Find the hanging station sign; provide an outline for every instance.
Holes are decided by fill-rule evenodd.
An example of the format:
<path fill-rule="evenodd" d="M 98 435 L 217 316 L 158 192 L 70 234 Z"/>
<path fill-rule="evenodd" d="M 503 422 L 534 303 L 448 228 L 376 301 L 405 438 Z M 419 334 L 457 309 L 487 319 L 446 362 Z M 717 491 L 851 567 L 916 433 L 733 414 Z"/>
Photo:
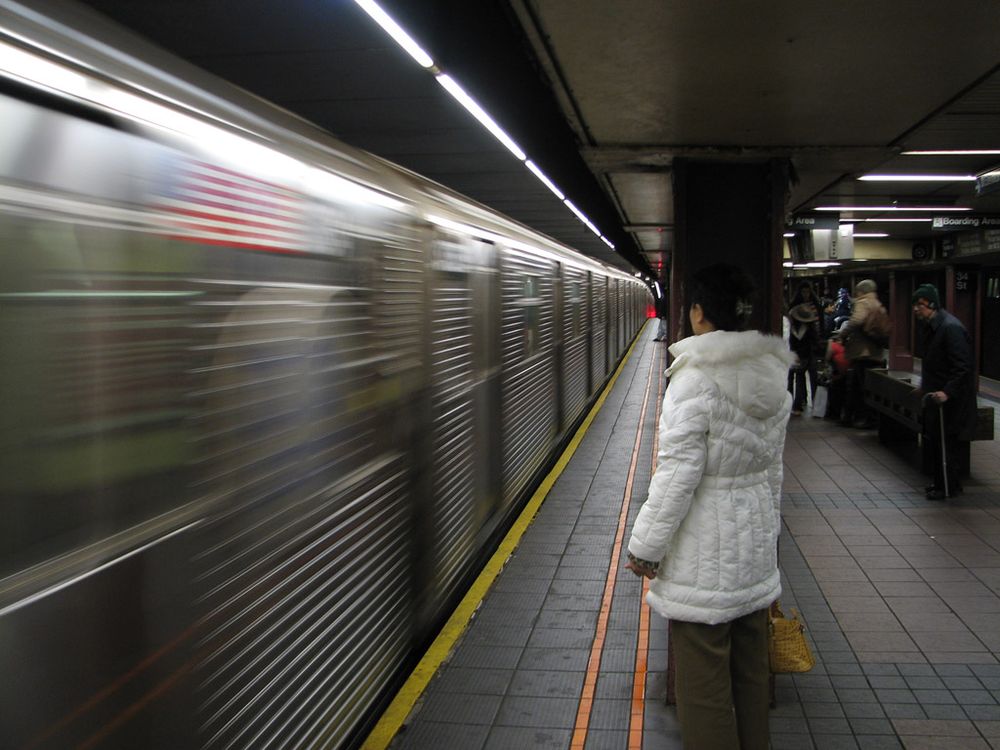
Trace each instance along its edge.
<path fill-rule="evenodd" d="M 1000 168 L 993 168 L 977 175 L 975 185 L 975 191 L 977 196 L 986 195 L 1000 190 Z"/>
<path fill-rule="evenodd" d="M 788 229 L 801 231 L 822 229 L 835 230 L 839 228 L 839 214 L 801 214 L 793 215 L 785 224 Z"/>
<path fill-rule="evenodd" d="M 972 215 L 966 214 L 959 216 L 952 215 L 946 216 L 937 216 L 932 218 L 932 229 L 936 231 L 955 231 L 972 230 L 988 228 L 1000 228 L 1000 215 L 992 215 L 984 214 Z"/>

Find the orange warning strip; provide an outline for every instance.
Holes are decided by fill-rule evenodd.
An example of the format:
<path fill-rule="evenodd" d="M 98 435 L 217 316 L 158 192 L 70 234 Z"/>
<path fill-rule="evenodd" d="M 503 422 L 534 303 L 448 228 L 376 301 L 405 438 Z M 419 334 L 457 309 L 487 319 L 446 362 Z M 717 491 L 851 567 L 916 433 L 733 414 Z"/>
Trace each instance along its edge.
<path fill-rule="evenodd" d="M 628 750 L 642 750 L 643 744 L 644 711 L 645 703 L 645 689 L 647 681 L 650 619 L 650 609 L 646 601 L 649 585 L 649 579 L 643 578 L 642 595 L 640 605 L 640 616 L 632 695 L 628 744 Z M 653 471 L 658 452 L 658 428 L 654 432 L 652 452 Z M 662 392 L 663 374 L 662 369 L 656 392 L 658 396 Z M 658 426 L 662 403 L 660 399 L 655 414 Z"/>
<path fill-rule="evenodd" d="M 648 401 L 653 368 L 659 358 L 654 356 L 651 361 L 631 462 L 629 470 L 611 558 L 600 609 L 596 630 L 579 705 L 570 750 L 584 750 L 587 737 L 601 659 L 606 638 L 607 626 L 610 615 L 616 577 L 619 571 L 621 551 L 627 520 L 635 473 L 638 462 L 640 444 Z"/>

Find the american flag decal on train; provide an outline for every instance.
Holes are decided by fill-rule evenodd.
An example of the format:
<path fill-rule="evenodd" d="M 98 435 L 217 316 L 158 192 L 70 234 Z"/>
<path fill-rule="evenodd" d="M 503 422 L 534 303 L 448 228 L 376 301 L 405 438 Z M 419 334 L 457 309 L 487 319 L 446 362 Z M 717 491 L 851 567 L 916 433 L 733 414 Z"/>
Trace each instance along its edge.
<path fill-rule="evenodd" d="M 233 170 L 202 162 L 186 160 L 170 169 L 169 182 L 154 198 L 152 207 L 166 213 L 166 235 L 178 240 L 280 253 L 303 253 L 308 251 L 308 239 L 305 232 L 305 196 L 297 191 L 245 175 Z"/>

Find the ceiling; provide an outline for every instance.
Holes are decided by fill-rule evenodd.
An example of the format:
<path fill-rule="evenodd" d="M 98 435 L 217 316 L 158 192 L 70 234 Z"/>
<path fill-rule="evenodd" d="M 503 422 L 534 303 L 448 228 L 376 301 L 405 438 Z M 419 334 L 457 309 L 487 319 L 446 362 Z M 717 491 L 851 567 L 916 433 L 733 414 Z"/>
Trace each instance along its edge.
<path fill-rule="evenodd" d="M 975 174 L 1000 164 L 1000 155 L 931 157 L 902 155 L 903 150 L 1000 149 L 1000 4 L 994 0 L 950 0 L 946 3 L 905 0 L 768 0 L 617 0 L 383 0 L 382 5 L 478 102 L 616 246 L 614 253 L 382 31 L 350 0 L 88 0 L 88 5 L 191 62 L 320 125 L 338 137 L 438 181 L 586 253 L 629 270 L 658 271 L 673 240 L 672 162 L 677 157 L 730 161 L 790 158 L 796 174 L 786 209 L 792 214 L 820 206 L 961 205 L 982 213 L 1000 213 L 1000 192 L 976 197 L 973 182 L 859 182 L 864 173 Z M 930 237 L 930 223 L 867 223 L 864 228 L 911 241 Z M 841 214 L 842 218 L 900 218 L 919 215 L 897 212 Z"/>

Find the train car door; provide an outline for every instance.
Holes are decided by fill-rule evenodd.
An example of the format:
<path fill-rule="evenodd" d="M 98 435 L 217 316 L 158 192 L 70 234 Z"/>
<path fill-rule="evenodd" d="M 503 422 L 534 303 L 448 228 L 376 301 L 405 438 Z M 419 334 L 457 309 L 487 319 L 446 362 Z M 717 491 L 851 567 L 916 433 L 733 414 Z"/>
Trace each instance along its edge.
<path fill-rule="evenodd" d="M 466 575 L 480 545 L 479 534 L 498 507 L 499 452 L 496 431 L 488 427 L 497 422 L 493 413 L 498 379 L 492 317 L 494 307 L 495 247 L 490 242 L 437 229 L 432 240 L 429 318 L 430 364 L 429 394 L 431 405 L 429 443 L 430 487 L 426 519 L 420 524 L 429 539 L 425 562 L 432 608 L 438 612 Z"/>
<path fill-rule="evenodd" d="M 527 250 L 503 247 L 501 252 L 502 308 L 502 382 L 503 482 L 505 507 L 511 506 L 528 486 L 534 474 L 544 462 L 556 433 L 556 412 L 554 353 L 554 289 L 555 263 L 547 257 Z"/>
<path fill-rule="evenodd" d="M 562 325 L 563 337 L 562 399 L 563 427 L 568 427 L 579 417 L 588 400 L 590 391 L 589 340 L 587 333 L 587 322 L 588 276 L 586 272 L 568 265 L 564 267 L 564 285 Z"/>

